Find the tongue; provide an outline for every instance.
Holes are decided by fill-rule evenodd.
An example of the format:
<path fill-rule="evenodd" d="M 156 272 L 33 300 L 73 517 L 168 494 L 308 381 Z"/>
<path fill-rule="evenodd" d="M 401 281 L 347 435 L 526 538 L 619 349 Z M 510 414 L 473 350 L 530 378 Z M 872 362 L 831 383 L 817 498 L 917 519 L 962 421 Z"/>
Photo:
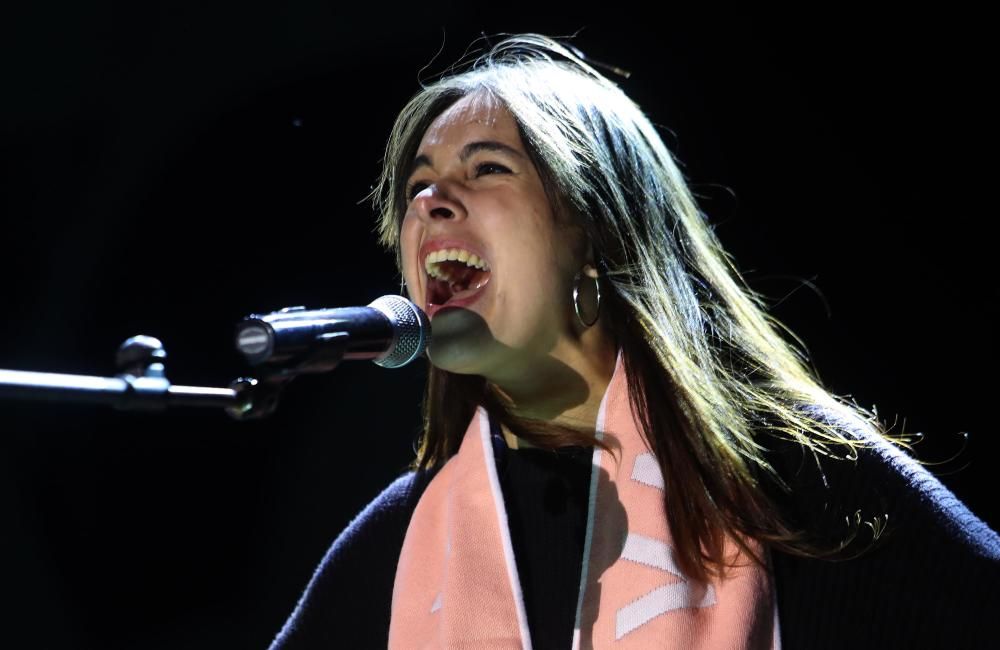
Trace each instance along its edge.
<path fill-rule="evenodd" d="M 463 298 L 471 295 L 477 292 L 485 285 L 489 277 L 489 272 L 469 268 L 469 272 L 463 274 L 458 278 L 451 282 L 449 286 L 451 293 L 449 300 Z"/>
<path fill-rule="evenodd" d="M 471 295 L 475 293 L 480 289 L 482 285 L 475 284 L 466 288 L 459 288 L 454 285 L 452 285 L 453 290 L 452 295 L 449 299 L 449 301 L 455 299 L 460 299 Z"/>
<path fill-rule="evenodd" d="M 489 272 L 480 270 L 457 262 L 449 262 L 446 269 L 450 282 L 440 282 L 437 287 L 436 296 L 441 302 L 432 300 L 438 304 L 445 304 L 454 299 L 460 299 L 472 295 L 481 289 L 487 282 L 489 278 Z"/>

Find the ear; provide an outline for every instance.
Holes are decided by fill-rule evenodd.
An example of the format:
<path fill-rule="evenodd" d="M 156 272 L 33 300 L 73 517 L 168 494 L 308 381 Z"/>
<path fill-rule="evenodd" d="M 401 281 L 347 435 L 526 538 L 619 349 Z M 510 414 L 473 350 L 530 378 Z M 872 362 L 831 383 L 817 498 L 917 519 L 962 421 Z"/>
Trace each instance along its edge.
<path fill-rule="evenodd" d="M 598 263 L 598 256 L 592 238 L 587 235 L 587 252 L 585 258 L 586 262 L 583 268 L 583 272 L 586 276 L 594 279 L 598 278 L 600 274 L 600 270 L 604 266 Z"/>

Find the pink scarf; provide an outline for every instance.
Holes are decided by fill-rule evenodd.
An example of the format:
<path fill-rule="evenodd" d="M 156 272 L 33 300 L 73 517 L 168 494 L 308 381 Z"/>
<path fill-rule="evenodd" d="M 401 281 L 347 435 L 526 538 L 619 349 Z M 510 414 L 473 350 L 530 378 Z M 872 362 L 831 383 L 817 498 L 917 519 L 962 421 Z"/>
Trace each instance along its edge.
<path fill-rule="evenodd" d="M 621 462 L 599 448 L 594 450 L 588 521 L 572 650 L 583 648 L 780 648 L 778 617 L 769 574 L 743 555 L 724 581 L 702 584 L 688 581 L 676 566 L 663 502 L 663 479 L 658 463 L 644 441 L 630 408 L 625 374 L 621 355 L 599 411 L 596 430 L 614 435 L 622 446 Z M 471 420 L 458 453 L 445 464 L 422 494 L 408 527 L 396 571 L 392 602 L 389 648 L 531 648 L 525 609 L 491 442 L 488 415 L 481 407 Z M 731 539 L 727 545 L 729 558 L 739 551 Z"/>

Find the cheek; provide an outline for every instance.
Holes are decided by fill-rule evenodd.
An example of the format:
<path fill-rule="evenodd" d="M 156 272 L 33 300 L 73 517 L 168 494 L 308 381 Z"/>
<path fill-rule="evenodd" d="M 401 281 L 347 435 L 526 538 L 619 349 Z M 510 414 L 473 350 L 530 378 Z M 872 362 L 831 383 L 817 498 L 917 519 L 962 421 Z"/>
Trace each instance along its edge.
<path fill-rule="evenodd" d="M 523 272 L 533 274 L 538 282 L 549 287 L 563 283 L 567 274 L 571 277 L 579 265 L 578 243 L 576 233 L 570 230 L 534 223 L 519 229 L 518 242 L 513 245 L 515 257 L 518 261 L 518 265 Z M 542 214 L 542 219 L 551 217 Z"/>
<path fill-rule="evenodd" d="M 554 314 L 558 312 L 557 306 L 568 303 L 573 276 L 582 264 L 582 256 L 580 252 L 580 232 L 576 229 L 554 224 L 552 214 L 540 206 L 531 211 L 523 211 L 525 218 L 507 231 L 509 235 L 505 237 L 504 248 L 509 251 L 504 262 L 510 274 L 510 289 L 517 297 L 511 296 L 523 309 L 546 309 Z"/>
<path fill-rule="evenodd" d="M 567 270 L 555 246 L 547 245 L 540 237 L 533 240 L 521 240 L 514 248 L 509 266 L 511 295 L 509 299 L 517 303 L 519 308 L 526 317 L 528 312 L 553 313 L 557 311 L 556 307 L 561 304 L 566 283 L 565 278 Z"/>

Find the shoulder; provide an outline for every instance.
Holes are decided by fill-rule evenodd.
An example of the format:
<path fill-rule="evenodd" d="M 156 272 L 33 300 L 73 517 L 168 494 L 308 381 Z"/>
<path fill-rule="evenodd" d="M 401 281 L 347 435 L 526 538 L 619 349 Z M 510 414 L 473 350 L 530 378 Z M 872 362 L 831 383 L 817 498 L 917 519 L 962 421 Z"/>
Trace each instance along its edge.
<path fill-rule="evenodd" d="M 858 472 L 866 474 L 865 482 L 878 489 L 896 504 L 894 509 L 904 518 L 901 524 L 921 525 L 929 532 L 936 532 L 934 537 L 951 542 L 976 555 L 1000 562 L 1000 536 L 978 517 L 935 476 L 906 452 L 880 436 L 867 433 L 869 446 L 859 451 Z"/>
<path fill-rule="evenodd" d="M 830 447 L 831 455 L 814 454 L 800 444 L 785 440 L 771 439 L 767 458 L 792 491 L 778 494 L 778 499 L 794 524 L 817 531 L 827 540 L 843 541 L 845 536 L 861 542 L 875 542 L 884 534 L 892 535 L 898 531 L 930 536 L 964 548 L 967 552 L 1000 562 L 1000 537 L 962 502 L 923 465 L 901 448 L 870 428 L 848 422 L 843 428 L 845 435 L 862 445 L 853 449 L 846 444 Z"/>
<path fill-rule="evenodd" d="M 351 641 L 355 647 L 386 646 L 392 591 L 398 557 L 412 513 L 424 490 L 437 472 L 437 468 L 429 470 L 407 472 L 396 479 L 363 509 L 347 526 L 331 545 L 317 568 L 291 616 L 272 644 L 271 650 L 280 650 L 335 646 Z"/>
<path fill-rule="evenodd" d="M 327 555 L 328 559 L 339 551 L 360 543 L 377 542 L 385 532 L 398 531 L 401 526 L 404 534 L 411 515 L 425 488 L 436 473 L 436 469 L 423 471 L 410 471 L 398 477 L 362 510 L 348 525 L 333 544 Z"/>
<path fill-rule="evenodd" d="M 855 430 L 852 434 L 865 444 L 851 459 L 844 459 L 850 448 L 834 449 L 835 456 L 814 456 L 800 444 L 784 441 L 769 445 L 772 464 L 792 490 L 779 496 L 792 524 L 815 535 L 811 538 L 828 550 L 839 550 L 823 559 L 800 557 L 781 552 L 772 554 L 783 639 L 791 647 L 976 647 L 993 633 L 985 623 L 1000 604 L 995 586 L 1000 577 L 1000 538 L 925 467 L 893 443 L 873 431 Z"/>

